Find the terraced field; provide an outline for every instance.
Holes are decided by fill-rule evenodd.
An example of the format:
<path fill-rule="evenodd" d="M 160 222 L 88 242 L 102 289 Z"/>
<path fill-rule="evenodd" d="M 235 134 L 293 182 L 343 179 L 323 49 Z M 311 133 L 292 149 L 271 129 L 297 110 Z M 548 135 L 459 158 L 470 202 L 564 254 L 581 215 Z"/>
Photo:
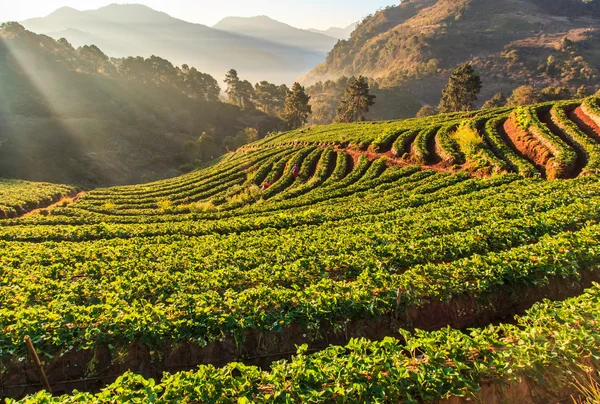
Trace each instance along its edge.
<path fill-rule="evenodd" d="M 210 166 L 177 178 L 142 185 L 92 190 L 67 207 L 55 207 L 47 214 L 0 221 L 0 395 L 22 399 L 26 402 L 415 402 L 478 400 L 485 402 L 558 402 L 576 393 L 573 382 L 599 373 L 600 271 L 600 185 L 598 167 L 600 109 L 595 98 L 580 101 L 440 116 L 427 119 L 318 127 L 274 135 L 220 158 Z M 55 394 L 79 390 L 71 396 L 53 397 L 44 391 L 40 373 L 27 353 L 24 337 L 31 337 Z"/>
<path fill-rule="evenodd" d="M 27 213 L 37 209 L 46 207 L 61 200 L 64 197 L 75 194 L 75 188 L 64 185 L 4 179 L 0 178 L 0 219 L 13 218 Z"/>

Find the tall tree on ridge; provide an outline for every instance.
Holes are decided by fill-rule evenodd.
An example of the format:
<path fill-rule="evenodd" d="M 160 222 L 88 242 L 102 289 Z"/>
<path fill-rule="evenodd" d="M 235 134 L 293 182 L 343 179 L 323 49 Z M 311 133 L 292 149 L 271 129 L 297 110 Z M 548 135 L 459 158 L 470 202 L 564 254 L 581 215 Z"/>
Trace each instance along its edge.
<path fill-rule="evenodd" d="M 289 89 L 286 95 L 283 119 L 291 129 L 295 129 L 304 125 L 308 120 L 308 116 L 312 113 L 312 109 L 309 104 L 310 98 L 305 92 L 305 88 L 298 83 L 295 82 L 290 91 Z"/>
<path fill-rule="evenodd" d="M 242 81 L 239 77 L 237 72 L 235 69 L 231 69 L 226 75 L 224 82 L 229 86 L 225 91 L 228 96 L 230 103 L 238 106 L 243 109 L 252 109 L 255 107 L 252 101 L 254 97 L 254 89 L 251 83 L 246 80 Z"/>
<path fill-rule="evenodd" d="M 269 115 L 274 116 L 281 116 L 284 109 L 286 96 L 289 89 L 285 84 L 279 86 L 265 81 L 262 81 L 254 86 L 255 98 L 254 98 L 257 108 Z"/>
<path fill-rule="evenodd" d="M 439 107 L 439 111 L 443 113 L 457 112 L 473 110 L 475 106 L 475 103 L 482 88 L 482 82 L 480 77 L 474 70 L 470 63 L 466 63 L 457 67 L 452 73 L 447 86 L 443 91 Z"/>
<path fill-rule="evenodd" d="M 364 114 L 369 111 L 369 107 L 374 105 L 376 96 L 369 93 L 369 84 L 367 78 L 360 75 L 358 79 L 352 78 L 349 86 L 346 90 L 340 105 L 337 110 L 337 115 L 334 121 L 341 122 L 356 122 L 365 120 Z"/>

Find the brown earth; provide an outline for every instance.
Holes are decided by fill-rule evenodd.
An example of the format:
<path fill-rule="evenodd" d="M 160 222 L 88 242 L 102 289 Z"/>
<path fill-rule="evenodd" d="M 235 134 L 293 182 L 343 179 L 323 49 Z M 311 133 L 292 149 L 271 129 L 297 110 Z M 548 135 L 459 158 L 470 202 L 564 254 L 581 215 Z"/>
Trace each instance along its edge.
<path fill-rule="evenodd" d="M 548 178 L 554 178 L 552 170 L 550 169 L 553 158 L 552 153 L 530 133 L 519 126 L 513 113 L 503 126 L 504 131 L 516 150 L 535 165 L 542 173 L 546 173 Z"/>

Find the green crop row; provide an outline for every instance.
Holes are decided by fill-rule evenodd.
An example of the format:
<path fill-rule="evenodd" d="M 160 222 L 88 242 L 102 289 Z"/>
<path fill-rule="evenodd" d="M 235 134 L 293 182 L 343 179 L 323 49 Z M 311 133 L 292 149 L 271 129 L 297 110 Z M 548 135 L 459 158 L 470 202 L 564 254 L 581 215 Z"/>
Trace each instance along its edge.
<path fill-rule="evenodd" d="M 321 352 L 308 354 L 308 345 L 299 346 L 296 356 L 286 361 L 275 362 L 268 371 L 238 363 L 232 363 L 222 368 L 202 364 L 196 371 L 165 374 L 159 383 L 128 372 L 97 394 L 75 392 L 57 398 L 44 391 L 24 399 L 21 403 L 93 403 L 138 402 L 168 403 L 217 402 L 259 403 L 276 402 L 287 403 L 346 402 L 411 403 L 432 402 L 455 397 L 476 399 L 486 386 L 529 383 L 538 387 L 537 398 L 550 401 L 558 394 L 573 393 L 572 380 L 577 377 L 584 379 L 588 373 L 600 369 L 600 337 L 597 331 L 600 318 L 600 285 L 596 284 L 582 295 L 559 303 L 547 301 L 538 303 L 523 316 L 516 318 L 516 323 L 470 330 L 467 334 L 450 328 L 434 332 L 418 331 L 414 333 L 402 331 L 403 341 L 388 337 L 379 342 L 353 338 L 347 346 L 333 346 Z M 521 389 L 523 400 L 533 396 L 533 391 Z"/>
<path fill-rule="evenodd" d="M 581 131 L 577 125 L 566 116 L 565 109 L 567 108 L 571 109 L 577 106 L 577 104 L 567 104 L 563 105 L 557 104 L 551 109 L 551 118 L 555 125 L 562 131 L 564 136 L 571 139 L 571 141 L 579 147 L 586 157 L 586 165 L 583 172 L 594 173 L 600 168 L 600 145 L 587 135 Z"/>
<path fill-rule="evenodd" d="M 0 219 L 13 217 L 33 209 L 44 207 L 49 205 L 63 197 L 75 192 L 75 188 L 64 185 L 38 182 L 33 182 L 16 180 L 0 179 Z"/>
<path fill-rule="evenodd" d="M 0 326 L 4 331 L 0 343 L 4 355 L 23 354 L 22 337 L 29 334 L 41 350 L 48 353 L 71 346 L 82 348 L 98 343 L 121 344 L 136 340 L 159 344 L 167 339 L 200 338 L 207 342 L 250 327 L 270 331 L 298 322 L 305 325 L 361 318 L 465 295 L 476 299 L 521 285 L 543 285 L 549 278 L 575 276 L 598 265 L 597 222 L 600 217 L 600 184 L 593 178 L 564 183 L 536 181 L 500 188 L 516 179 L 504 176 L 491 180 L 461 180 L 461 176 L 440 175 L 437 180 L 427 177 L 416 182 L 400 177 L 405 185 L 381 184 L 378 198 L 368 199 L 369 191 L 353 199 L 324 204 L 320 214 L 316 210 L 273 218 L 252 217 L 246 222 L 236 219 L 214 223 L 221 228 L 198 238 L 184 238 L 192 225 L 198 232 L 202 223 L 157 228 L 156 240 L 139 239 L 142 225 L 123 227 L 129 238 L 108 240 L 81 244 L 45 243 L 3 243 Z M 375 164 L 370 175 L 377 178 L 378 169 Z M 38 274 L 35 282 L 31 282 L 30 272 Z M 406 291 L 398 301 L 397 289 Z M 431 217 L 452 219 L 431 221 Z M 105 227 L 114 236 L 115 228 Z"/>

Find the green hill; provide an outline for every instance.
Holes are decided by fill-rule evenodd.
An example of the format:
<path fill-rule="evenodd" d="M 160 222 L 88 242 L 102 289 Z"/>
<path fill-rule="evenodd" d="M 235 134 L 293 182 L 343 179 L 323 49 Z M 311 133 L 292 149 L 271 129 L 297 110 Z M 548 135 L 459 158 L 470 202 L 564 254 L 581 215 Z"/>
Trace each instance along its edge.
<path fill-rule="evenodd" d="M 27 217 L 0 221 L 0 347 L 2 396 L 20 398 L 43 388 L 23 341 L 30 336 L 57 397 L 40 391 L 22 402 L 333 402 L 423 402 L 479 400 L 486 402 L 546 402 L 566 400 L 576 392 L 574 382 L 598 371 L 598 340 L 600 261 L 600 184 L 597 172 L 600 161 L 600 108 L 597 97 L 588 99 L 438 116 L 424 119 L 323 126 L 272 135 L 213 161 L 211 165 L 179 177 L 148 184 L 95 189 L 79 197 L 75 202 Z M 24 189 L 15 187 L 13 199 Z"/>
<path fill-rule="evenodd" d="M 480 104 L 501 90 L 507 95 L 517 86 L 528 84 L 540 87 L 563 85 L 574 90 L 581 85 L 598 88 L 600 6 L 598 1 L 564 0 L 553 1 L 525 0 L 410 0 L 378 12 L 362 21 L 347 41 L 340 41 L 329 54 L 327 60 L 303 78 L 304 84 L 347 76 L 362 75 L 376 79 L 383 87 L 398 87 L 397 91 L 409 93 L 424 104 L 437 105 L 441 91 L 451 71 L 459 64 L 470 61 L 482 76 L 484 84 Z"/>
<path fill-rule="evenodd" d="M 76 184 L 91 187 L 144 182 L 181 174 L 182 166 L 201 160 L 210 160 L 225 152 L 228 142 L 246 127 L 257 128 L 262 135 L 278 127 L 280 121 L 257 111 L 242 111 L 238 108 L 218 101 L 220 89 L 215 79 L 194 69 L 175 68 L 168 60 L 156 57 L 147 58 L 110 59 L 96 46 L 86 46 L 76 49 L 64 40 L 59 41 L 27 31 L 17 24 L 4 24 L 0 29 L 0 150 L 0 177 Z M 211 141 L 200 144 L 198 140 L 205 131 Z"/>

